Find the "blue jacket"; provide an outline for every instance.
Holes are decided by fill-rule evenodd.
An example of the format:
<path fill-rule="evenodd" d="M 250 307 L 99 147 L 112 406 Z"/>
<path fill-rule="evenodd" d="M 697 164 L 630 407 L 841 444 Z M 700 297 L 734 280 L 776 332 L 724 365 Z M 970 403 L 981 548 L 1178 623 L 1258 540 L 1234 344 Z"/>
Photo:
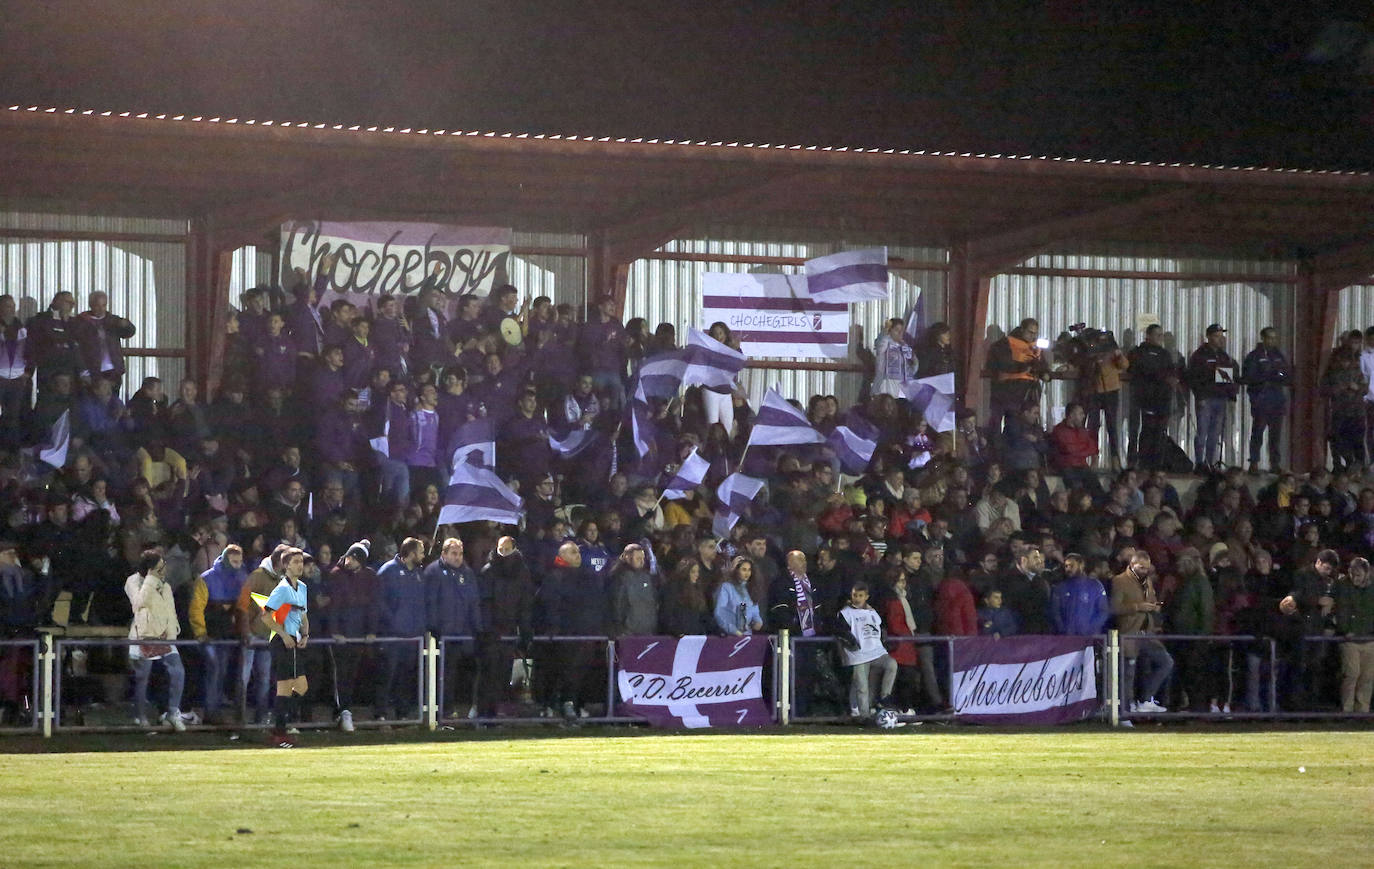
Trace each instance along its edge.
<path fill-rule="evenodd" d="M 480 595 L 474 571 L 465 564 L 454 569 L 439 559 L 427 566 L 423 572 L 423 578 L 427 600 L 429 628 L 437 636 L 474 636 L 483 629 L 480 607 Z"/>
<path fill-rule="evenodd" d="M 246 567 L 241 567 L 237 570 L 228 566 L 222 552 L 215 560 L 210 568 L 202 573 L 201 578 L 206 584 L 209 601 L 213 603 L 235 602 L 248 575 Z"/>
<path fill-rule="evenodd" d="M 1056 632 L 1061 635 L 1080 636 L 1097 635 L 1104 631 L 1110 617 L 1110 607 L 1105 587 L 1098 579 L 1081 575 L 1067 579 L 1054 586 L 1051 592 L 1050 614 Z"/>
<path fill-rule="evenodd" d="M 717 625 L 724 634 L 742 633 L 747 636 L 752 633 L 751 624 L 756 621 L 762 621 L 758 605 L 749 597 L 747 589 L 742 590 L 733 582 L 727 581 L 721 584 L 717 592 L 714 610 Z M 742 620 L 740 614 L 741 606 L 745 612 Z"/>
<path fill-rule="evenodd" d="M 987 636 L 1010 637 L 1020 632 L 1017 618 L 1014 612 L 1004 607 L 995 609 L 987 607 L 977 609 L 977 616 L 980 636 Z"/>
<path fill-rule="evenodd" d="M 398 556 L 385 563 L 377 574 L 382 587 L 383 607 L 382 627 L 386 636 L 411 637 L 422 635 L 428 629 L 427 602 L 424 583 L 420 570 L 407 568 Z"/>

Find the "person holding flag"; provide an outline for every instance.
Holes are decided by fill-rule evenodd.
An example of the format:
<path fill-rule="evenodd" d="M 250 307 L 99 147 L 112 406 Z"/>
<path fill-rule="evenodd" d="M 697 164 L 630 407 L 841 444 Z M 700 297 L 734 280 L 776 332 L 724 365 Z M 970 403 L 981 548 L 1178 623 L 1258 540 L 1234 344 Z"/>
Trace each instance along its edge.
<path fill-rule="evenodd" d="M 905 397 L 905 384 L 913 378 L 916 372 L 913 347 L 905 340 L 906 325 L 901 318 L 891 318 L 886 323 L 885 333 L 876 341 L 875 349 L 877 382 L 874 388 L 875 394 L 885 394 L 897 399 Z"/>
<path fill-rule="evenodd" d="M 694 356 L 690 365 L 698 376 L 685 376 L 684 383 L 700 382 L 706 428 L 718 423 L 733 437 L 735 424 L 733 397 L 737 387 L 734 376 L 743 365 L 744 359 L 739 342 L 725 323 L 718 321 L 710 325 L 707 336 L 693 330 L 689 338 L 688 352 Z M 702 361 L 695 361 L 698 355 Z"/>
<path fill-rule="evenodd" d="M 290 548 L 281 555 L 282 580 L 261 603 L 262 609 L 260 620 L 269 631 L 273 679 L 276 685 L 276 700 L 273 711 L 272 745 L 283 748 L 293 748 L 296 730 L 291 723 L 301 719 L 302 699 L 309 688 L 303 665 L 304 659 L 297 652 L 306 647 L 309 637 L 309 624 L 307 614 L 307 588 L 301 577 L 305 569 L 305 555 L 300 549 Z"/>

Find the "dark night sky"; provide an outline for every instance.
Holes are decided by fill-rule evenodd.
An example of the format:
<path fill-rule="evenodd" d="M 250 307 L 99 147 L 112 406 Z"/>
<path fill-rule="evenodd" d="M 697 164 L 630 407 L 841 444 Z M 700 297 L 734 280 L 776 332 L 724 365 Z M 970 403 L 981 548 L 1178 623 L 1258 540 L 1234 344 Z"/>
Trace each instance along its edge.
<path fill-rule="evenodd" d="M 1152 16 L 1089 0 L 961 3 L 791 2 L 711 3 L 491 0 L 366 3 L 343 0 L 51 2 L 4 0 L 0 12 L 0 101 L 12 103 L 421 127 L 821 144 L 1323 168 L 1374 168 L 1374 16 L 1368 4 L 1269 2 L 1129 4 L 1169 10 Z"/>

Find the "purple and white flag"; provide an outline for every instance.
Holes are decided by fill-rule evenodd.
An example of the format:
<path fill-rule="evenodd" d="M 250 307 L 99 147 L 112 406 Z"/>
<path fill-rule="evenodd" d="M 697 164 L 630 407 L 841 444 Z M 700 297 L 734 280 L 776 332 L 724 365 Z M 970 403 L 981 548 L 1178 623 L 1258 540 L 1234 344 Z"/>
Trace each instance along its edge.
<path fill-rule="evenodd" d="M 663 498 L 670 500 L 686 498 L 693 490 L 703 482 L 711 464 L 699 455 L 698 451 L 694 448 L 683 462 L 665 488 Z"/>
<path fill-rule="evenodd" d="M 992 724 L 1054 724 L 1078 721 L 1095 714 L 1100 708 L 1096 683 L 1094 641 L 1089 637 L 1034 636 L 1006 637 L 963 637 L 953 640 L 951 702 L 959 719 Z"/>
<path fill-rule="evenodd" d="M 484 520 L 517 526 L 523 516 L 522 501 L 492 470 L 459 460 L 455 465 L 437 520 L 438 525 Z"/>
<path fill-rule="evenodd" d="M 848 357 L 850 316 L 847 304 L 815 301 L 808 292 L 804 275 L 708 273 L 702 275 L 703 296 L 700 323 L 704 329 L 717 321 L 725 323 L 739 342 L 746 357 L 791 357 L 825 359 L 844 359 Z"/>
<path fill-rule="evenodd" d="M 59 470 L 65 466 L 69 450 L 71 434 L 71 410 L 65 410 L 54 423 L 45 442 L 38 447 L 38 459 Z"/>
<path fill-rule="evenodd" d="M 455 468 L 461 464 L 476 464 L 486 468 L 495 468 L 495 425 L 492 419 L 486 417 L 463 423 L 453 433 L 450 439 L 449 454 L 451 458 L 451 466 Z"/>
<path fill-rule="evenodd" d="M 825 443 L 825 438 L 811 426 L 805 415 L 786 401 L 774 387 L 766 393 L 748 440 L 748 445 L 755 446 L 817 444 Z"/>
<path fill-rule="evenodd" d="M 390 416 L 387 414 L 381 435 L 370 439 L 369 443 L 372 449 L 384 457 L 389 458 L 389 444 Z"/>
<path fill-rule="evenodd" d="M 918 346 L 921 336 L 926 324 L 925 299 L 925 292 L 918 289 L 919 294 L 906 320 L 906 325 L 904 335 L 905 341 L 914 348 Z"/>
<path fill-rule="evenodd" d="M 618 714 L 643 718 L 652 726 L 672 728 L 757 727 L 772 724 L 771 708 L 763 693 L 763 663 L 770 650 L 768 636 L 724 637 L 692 635 L 680 637 L 629 637 L 616 640 L 617 680 L 621 700 Z"/>
<path fill-rule="evenodd" d="M 688 342 L 684 352 L 685 368 L 681 382 L 686 385 L 700 385 L 710 387 L 731 387 L 738 372 L 744 368 L 746 361 L 744 354 L 716 340 L 704 332 L 694 328 L 689 331 Z"/>
<path fill-rule="evenodd" d="M 764 480 L 738 473 L 729 475 L 717 488 L 716 495 L 718 502 L 713 519 L 713 532 L 719 537 L 727 537 L 732 529 L 747 512 L 766 484 Z"/>
<path fill-rule="evenodd" d="M 937 432 L 953 431 L 956 424 L 954 373 L 947 373 L 942 375 L 914 380 L 904 384 L 906 398 L 931 426 Z"/>
<path fill-rule="evenodd" d="M 550 446 L 561 459 L 570 459 L 577 456 L 596 443 L 599 435 L 595 430 L 578 428 L 571 431 L 562 439 L 557 438 L 552 434 L 548 435 Z"/>
<path fill-rule="evenodd" d="M 844 424 L 836 427 L 826 441 L 834 452 L 840 463 L 841 469 L 845 474 L 860 475 L 865 472 L 876 448 L 879 435 L 878 429 L 866 420 L 856 416 Z"/>
<path fill-rule="evenodd" d="M 644 360 L 638 371 L 636 387 L 633 391 L 634 397 L 645 402 L 650 398 L 665 398 L 675 395 L 681 386 L 687 365 L 683 351 L 671 350 L 656 354 Z"/>
<path fill-rule="evenodd" d="M 814 301 L 827 303 L 845 303 L 887 299 L 889 295 L 887 261 L 887 249 L 885 247 L 844 252 L 810 259 L 804 263 L 808 291 Z"/>
<path fill-rule="evenodd" d="M 653 413 L 647 403 L 638 399 L 630 401 L 631 430 L 633 442 L 641 459 L 649 455 L 657 442 L 658 436 L 658 426 L 653 417 Z"/>

